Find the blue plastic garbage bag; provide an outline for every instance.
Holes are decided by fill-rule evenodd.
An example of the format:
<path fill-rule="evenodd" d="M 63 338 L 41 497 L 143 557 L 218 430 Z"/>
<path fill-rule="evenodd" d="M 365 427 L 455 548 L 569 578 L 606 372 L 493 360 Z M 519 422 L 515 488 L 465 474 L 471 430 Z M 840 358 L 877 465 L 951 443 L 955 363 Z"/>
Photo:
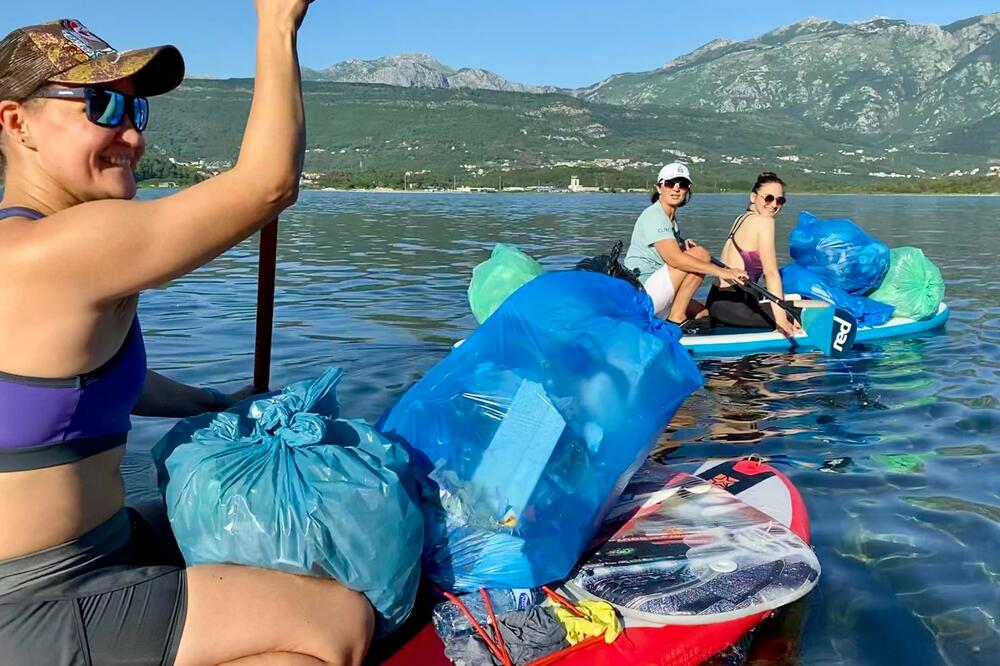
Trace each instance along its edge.
<path fill-rule="evenodd" d="M 883 324 L 893 316 L 894 307 L 863 296 L 855 296 L 839 288 L 828 284 L 816 274 L 796 263 L 785 265 L 780 270 L 783 288 L 786 293 L 796 293 L 831 303 L 850 312 L 860 326 L 870 327 Z"/>
<path fill-rule="evenodd" d="M 654 317 L 650 297 L 623 280 L 596 273 L 573 271 L 542 274 L 515 291 L 486 322 L 411 388 L 377 425 L 381 432 L 406 444 L 419 475 L 426 525 L 423 573 L 440 586 L 464 592 L 482 588 L 530 588 L 566 577 L 599 526 L 609 506 L 647 455 L 682 401 L 701 384 L 700 372 L 679 342 L 679 328 Z"/>
<path fill-rule="evenodd" d="M 870 235 L 849 219 L 820 220 L 804 210 L 790 236 L 790 253 L 795 262 L 813 272 L 829 287 L 835 287 L 851 294 L 863 294 L 879 286 L 889 267 L 890 251 L 886 244 Z"/>
<path fill-rule="evenodd" d="M 302 574 L 333 578 L 350 588 L 364 593 L 377 611 L 379 633 L 384 634 L 402 622 L 412 610 L 420 574 L 420 557 L 423 541 L 423 517 L 415 501 L 417 489 L 408 469 L 409 458 L 403 448 L 389 441 L 363 421 L 340 419 L 335 387 L 343 372 L 333 367 L 316 380 L 298 382 L 269 397 L 244 401 L 229 411 L 181 420 L 152 450 L 165 496 L 171 527 L 187 563 L 236 563 Z"/>

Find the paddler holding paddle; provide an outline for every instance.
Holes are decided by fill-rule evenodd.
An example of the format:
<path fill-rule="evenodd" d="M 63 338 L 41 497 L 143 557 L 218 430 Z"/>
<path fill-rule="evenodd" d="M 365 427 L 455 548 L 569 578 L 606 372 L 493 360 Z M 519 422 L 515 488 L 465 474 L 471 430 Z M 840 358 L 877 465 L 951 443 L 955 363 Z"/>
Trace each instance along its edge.
<path fill-rule="evenodd" d="M 774 172 L 762 172 L 757 178 L 751 190 L 747 210 L 734 221 L 721 253 L 721 259 L 726 265 L 739 267 L 746 271 L 749 281 L 756 283 L 763 276 L 768 290 L 780 298 L 784 297 L 775 248 L 775 218 L 787 201 L 783 182 Z M 777 303 L 762 304 L 757 296 L 739 287 L 735 282 L 723 279 L 711 288 L 706 303 L 713 321 L 717 324 L 741 328 L 758 328 L 777 329 L 792 337 L 800 328 Z"/>
<path fill-rule="evenodd" d="M 692 298 L 707 274 L 731 281 L 745 280 L 747 276 L 745 270 L 724 268 L 711 263 L 708 251 L 689 238 L 682 237 L 676 218 L 678 209 L 686 205 L 691 199 L 693 185 L 687 164 L 676 162 L 663 166 L 658 173 L 655 189 L 651 196 L 651 203 L 636 220 L 627 254 L 624 261 L 625 266 L 635 273 L 652 300 L 655 316 L 677 323 L 686 333 L 707 330 L 711 327 L 708 309 Z"/>
<path fill-rule="evenodd" d="M 711 258 L 712 263 L 720 268 L 739 267 L 746 273 L 746 278 L 735 280 L 720 278 L 720 283 L 712 287 L 705 302 L 713 323 L 738 328 L 757 328 L 776 329 L 795 344 L 798 337 L 805 337 L 827 354 L 844 355 L 851 349 L 858 325 L 850 314 L 821 301 L 807 300 L 785 301 L 775 248 L 775 218 L 786 203 L 784 183 L 774 172 L 761 172 L 751 189 L 747 211 L 735 219 L 722 250 L 722 260 Z M 757 282 L 762 276 L 766 280 L 766 289 Z"/>
<path fill-rule="evenodd" d="M 167 556 L 170 546 L 157 544 L 140 517 L 126 507 L 120 467 L 131 414 L 181 416 L 226 407 L 236 398 L 180 384 L 148 370 L 137 311 L 139 293 L 195 270 L 262 228 L 297 199 L 304 149 L 304 123 L 296 38 L 310 0 L 257 0 L 257 69 L 253 99 L 238 161 L 231 171 L 166 197 L 137 202 L 134 170 L 144 151 L 151 96 L 168 92 L 182 82 L 184 67 L 180 53 L 172 46 L 118 52 L 75 19 L 17 28 L 0 42 L 0 146 L 6 170 L 0 216 L 0 490 L 0 665 L 133 663 L 152 664 L 360 664 L 373 630 L 373 611 L 365 597 L 331 580 L 234 565 L 193 566 Z"/>

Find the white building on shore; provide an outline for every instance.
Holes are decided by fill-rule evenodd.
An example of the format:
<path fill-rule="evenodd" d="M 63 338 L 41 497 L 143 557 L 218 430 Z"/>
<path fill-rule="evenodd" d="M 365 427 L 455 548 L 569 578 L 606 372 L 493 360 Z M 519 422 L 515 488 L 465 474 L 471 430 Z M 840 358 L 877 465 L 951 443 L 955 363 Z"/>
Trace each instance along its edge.
<path fill-rule="evenodd" d="M 600 187 L 589 187 L 581 186 L 579 177 L 575 175 L 571 177 L 570 183 L 567 189 L 571 192 L 577 193 L 580 192 L 600 192 Z"/>

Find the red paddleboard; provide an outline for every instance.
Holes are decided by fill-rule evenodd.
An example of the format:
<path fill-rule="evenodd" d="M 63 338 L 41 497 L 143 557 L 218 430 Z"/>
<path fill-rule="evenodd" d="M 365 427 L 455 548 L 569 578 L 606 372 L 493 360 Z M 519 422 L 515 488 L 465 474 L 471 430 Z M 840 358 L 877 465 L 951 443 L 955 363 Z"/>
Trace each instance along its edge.
<path fill-rule="evenodd" d="M 660 626 L 641 626 L 648 618 L 648 604 L 635 614 L 624 606 L 625 630 L 615 642 L 608 644 L 595 638 L 534 662 L 531 666 L 692 666 L 702 663 L 738 641 L 757 625 L 772 614 L 773 610 L 753 612 L 754 604 L 762 604 L 760 599 L 734 600 L 713 618 L 713 612 L 720 609 L 719 605 L 692 613 L 681 606 L 670 610 L 660 621 L 671 621 L 670 613 L 675 613 L 677 622 Z M 752 460 L 711 460 L 700 467 L 695 474 L 716 487 L 724 489 L 743 503 L 768 516 L 807 543 L 809 539 L 808 516 L 800 494 L 786 477 L 770 465 Z M 444 655 L 444 648 L 430 623 L 428 609 L 416 609 L 410 623 L 388 643 L 374 647 L 369 663 L 391 666 L 449 666 L 450 662 Z M 705 485 L 685 474 L 675 474 L 662 465 L 648 461 L 626 489 L 619 507 L 632 503 L 633 515 L 623 528 L 620 515 L 615 535 L 624 535 L 631 524 L 633 533 L 637 517 L 656 503 L 649 500 L 651 494 L 671 498 L 671 482 L 686 491 Z M 650 487 L 658 478 L 662 480 L 656 490 Z M 577 588 L 575 597 L 589 596 Z M 643 559 L 642 548 L 634 556 Z M 722 574 L 730 567 L 721 566 Z M 697 537 L 687 541 L 698 543 Z"/>

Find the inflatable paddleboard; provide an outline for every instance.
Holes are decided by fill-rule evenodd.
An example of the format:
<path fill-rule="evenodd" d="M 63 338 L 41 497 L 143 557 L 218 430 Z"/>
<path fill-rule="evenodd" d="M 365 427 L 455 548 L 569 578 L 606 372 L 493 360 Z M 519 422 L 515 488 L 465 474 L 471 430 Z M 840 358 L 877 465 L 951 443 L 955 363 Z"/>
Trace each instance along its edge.
<path fill-rule="evenodd" d="M 611 644 L 591 644 L 565 655 L 538 661 L 535 666 L 551 665 L 566 666 L 629 666 L 635 664 L 655 664 L 659 666 L 693 666 L 708 660 L 742 639 L 756 626 L 774 612 L 773 610 L 723 622 L 700 624 L 668 624 L 661 627 L 626 626 L 623 636 Z M 696 471 L 695 475 L 730 493 L 743 503 L 767 515 L 776 522 L 788 528 L 805 542 L 809 541 L 809 520 L 802 498 L 790 480 L 770 465 L 753 460 L 709 460 Z M 663 466 L 647 462 L 643 469 Z"/>
<path fill-rule="evenodd" d="M 775 331 L 729 329 L 721 327 L 715 332 L 693 335 L 686 335 L 681 338 L 681 343 L 695 357 L 714 356 L 740 356 L 756 353 L 779 353 L 793 351 L 814 351 L 818 348 L 808 340 L 808 336 L 804 333 L 797 334 L 794 344 L 783 335 Z M 947 305 L 942 303 L 935 314 L 928 318 L 917 320 L 904 317 L 894 317 L 882 325 L 871 327 L 858 327 L 855 343 L 860 343 L 890 338 L 907 337 L 938 328 L 944 325 L 950 313 Z"/>
<path fill-rule="evenodd" d="M 785 525 L 727 492 L 717 484 L 696 476 L 648 466 L 638 472 L 609 518 L 631 514 L 626 523 L 603 542 L 561 589 L 571 600 L 598 599 L 613 603 L 627 626 L 661 626 L 665 624 L 708 624 L 740 619 L 779 608 L 804 596 L 817 584 L 821 568 L 811 548 Z M 721 471 L 715 476 L 735 485 L 741 481 Z"/>
<path fill-rule="evenodd" d="M 743 516 L 744 525 L 763 527 L 762 519 L 778 535 L 774 541 L 769 534 L 755 533 L 750 549 L 732 548 L 718 542 L 712 549 L 707 542 L 677 540 L 688 550 L 706 556 L 710 580 L 722 584 L 726 574 L 733 575 L 732 564 L 720 560 L 736 558 L 737 565 L 751 561 L 751 552 L 765 550 L 766 543 L 784 544 L 772 561 L 784 560 L 791 544 L 796 555 L 787 559 L 806 564 L 805 569 L 818 575 L 819 566 L 811 552 L 805 553 L 801 542 L 789 541 L 792 535 L 807 543 L 809 536 L 809 520 L 800 494 L 786 477 L 769 465 L 751 460 L 709 460 L 691 476 L 648 461 L 633 478 L 607 522 L 608 536 L 630 524 L 636 525 L 666 502 L 681 503 L 693 521 L 696 506 L 709 510 L 710 519 L 691 526 L 692 532 L 705 533 L 708 522 L 731 524 L 735 516 Z M 754 627 L 773 613 L 772 608 L 784 598 L 798 598 L 816 583 L 809 573 L 788 587 L 795 592 L 767 597 L 754 591 L 783 589 L 773 571 L 753 572 L 754 584 L 740 586 L 735 577 L 716 588 L 717 597 L 727 600 L 715 607 L 715 622 L 705 622 L 710 615 L 691 610 L 680 622 L 658 626 L 642 626 L 637 617 L 626 618 L 625 634 L 609 645 L 600 640 L 590 640 L 537 661 L 531 666 L 629 666 L 635 664 L 656 664 L 662 666 L 693 666 L 711 658 L 746 636 Z M 414 618 L 404 643 L 384 652 L 381 663 L 393 666 L 418 663 L 430 666 L 448 666 L 441 643 L 426 617 Z M 721 555 L 714 571 L 708 550 Z M 711 598 L 699 591 L 703 603 Z M 664 590 L 671 587 L 668 582 L 661 586 Z M 687 495 L 689 488 L 699 489 Z M 697 566 L 686 570 L 698 572 Z"/>

